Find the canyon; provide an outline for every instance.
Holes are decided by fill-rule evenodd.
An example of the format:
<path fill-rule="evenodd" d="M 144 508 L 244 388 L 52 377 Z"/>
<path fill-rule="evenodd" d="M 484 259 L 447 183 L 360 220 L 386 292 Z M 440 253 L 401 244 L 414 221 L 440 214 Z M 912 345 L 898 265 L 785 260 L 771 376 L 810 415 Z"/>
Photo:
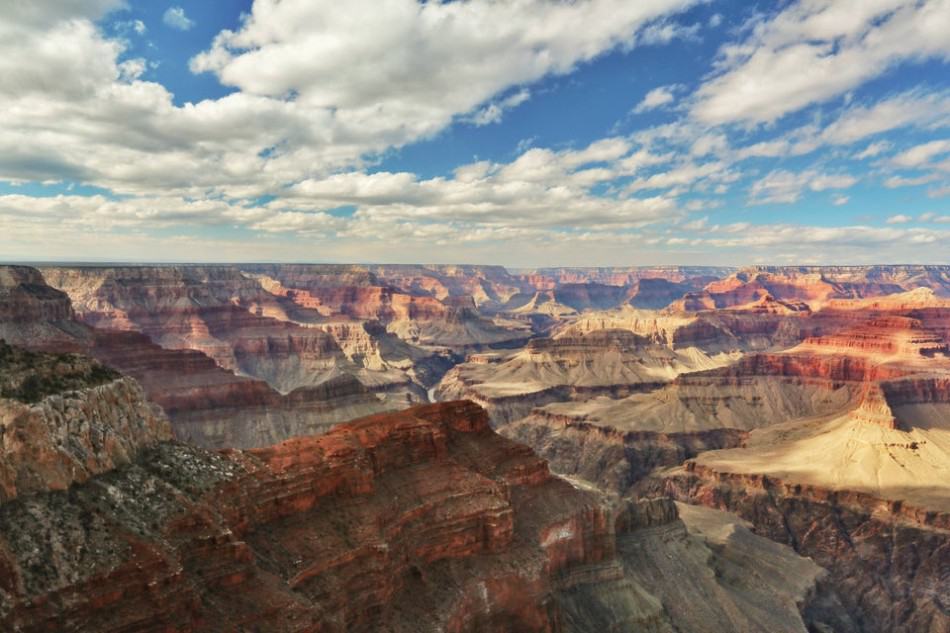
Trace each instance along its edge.
<path fill-rule="evenodd" d="M 102 630 L 433 631 L 809 631 L 935 633 L 950 631 L 950 266 L 551 268 L 513 271 L 497 266 L 277 264 L 0 266 L 0 444 L 0 628 L 18 631 Z"/>

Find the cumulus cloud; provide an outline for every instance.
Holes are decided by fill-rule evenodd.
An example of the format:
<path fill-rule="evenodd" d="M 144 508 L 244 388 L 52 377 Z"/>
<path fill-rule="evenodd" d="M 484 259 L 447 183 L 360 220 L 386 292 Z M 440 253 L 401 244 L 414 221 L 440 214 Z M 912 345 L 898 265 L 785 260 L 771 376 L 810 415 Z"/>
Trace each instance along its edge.
<path fill-rule="evenodd" d="M 0 136 L 0 178 L 21 181 L 78 180 L 130 196 L 172 191 L 185 195 L 225 195 L 237 198 L 276 194 L 286 184 L 362 166 L 365 157 L 430 136 L 464 115 L 477 124 L 489 124 L 529 97 L 527 84 L 549 74 L 564 73 L 612 48 L 636 46 L 638 32 L 656 20 L 691 6 L 697 0 L 663 0 L 633 4 L 618 0 L 576 3 L 522 2 L 417 3 L 413 0 L 352 3 L 258 0 L 238 32 L 222 31 L 209 50 L 192 60 L 195 71 L 210 71 L 241 90 L 222 98 L 178 106 L 164 85 L 143 80 L 143 66 L 138 60 L 123 60 L 125 42 L 106 38 L 93 23 L 121 3 L 106 0 L 24 3 L 19 23 L 0 22 L 0 106 L 5 116 Z"/>
<path fill-rule="evenodd" d="M 885 152 L 893 146 L 889 141 L 878 141 L 869 144 L 862 150 L 854 155 L 854 159 L 861 160 L 875 157 Z"/>
<path fill-rule="evenodd" d="M 950 93 L 943 91 L 931 91 L 913 89 L 868 103 L 851 103 L 834 116 L 823 126 L 813 122 L 784 132 L 776 137 L 737 149 L 737 157 L 741 159 L 756 157 L 783 157 L 807 155 L 825 147 L 849 146 L 874 136 L 906 127 L 930 131 L 950 126 Z M 853 157 L 860 160 L 878 156 L 891 148 L 893 144 L 885 139 L 871 143 Z"/>
<path fill-rule="evenodd" d="M 186 14 L 184 9 L 179 6 L 172 6 L 167 9 L 163 15 L 162 19 L 164 24 L 176 30 L 187 31 L 194 27 L 195 23 Z"/>
<path fill-rule="evenodd" d="M 607 138 L 577 150 L 554 151 L 541 148 L 531 148 L 509 163 L 478 162 L 457 167 L 453 178 L 420 179 L 412 173 L 350 172 L 301 182 L 290 189 L 284 197 L 269 204 L 268 208 L 281 213 L 307 207 L 330 208 L 346 205 L 357 206 L 356 219 L 363 221 L 401 221 L 452 222 L 499 230 L 505 227 L 569 229 L 609 226 L 632 228 L 676 217 L 679 212 L 674 198 L 661 195 L 642 197 L 592 195 L 591 186 L 614 179 L 624 168 L 622 164 L 632 146 L 622 138 Z"/>
<path fill-rule="evenodd" d="M 133 32 L 140 36 L 145 35 L 147 31 L 147 27 L 143 21 L 136 18 L 135 20 L 117 21 L 113 23 L 113 27 L 119 34 L 126 34 Z"/>
<path fill-rule="evenodd" d="M 910 216 L 905 214 L 897 214 L 887 218 L 886 223 L 891 225 L 896 224 L 904 224 L 912 221 L 914 219 Z"/>
<path fill-rule="evenodd" d="M 882 0 L 874 2 L 827 0 L 799 0 L 770 18 L 756 17 L 748 26 L 748 36 L 744 41 L 725 45 L 720 51 L 716 74 L 698 89 L 692 113 L 698 120 L 713 124 L 740 122 L 755 124 L 772 122 L 787 114 L 841 95 L 903 61 L 950 58 L 950 6 L 946 0 Z"/>
<path fill-rule="evenodd" d="M 301 105 L 333 109 L 335 122 L 344 129 L 369 131 L 392 146 L 431 134 L 450 123 L 454 116 L 474 111 L 510 86 L 525 85 L 550 74 L 564 74 L 610 49 L 635 46 L 638 32 L 660 18 L 691 6 L 696 0 L 661 0 L 645 3 L 605 0 L 599 2 L 553 3 L 542 0 L 507 3 L 481 1 L 461 3 L 419 3 L 409 0 L 381 3 L 369 0 L 342 3 L 325 0 L 256 0 L 251 13 L 237 32 L 223 31 L 208 50 L 192 59 L 191 68 L 196 72 L 214 72 L 224 84 L 239 88 L 246 93 L 275 98 L 293 94 Z"/>
<path fill-rule="evenodd" d="M 924 185 L 935 181 L 938 177 L 934 174 L 929 174 L 927 175 L 913 177 L 891 176 L 884 181 L 885 187 L 893 189 L 894 188 Z"/>

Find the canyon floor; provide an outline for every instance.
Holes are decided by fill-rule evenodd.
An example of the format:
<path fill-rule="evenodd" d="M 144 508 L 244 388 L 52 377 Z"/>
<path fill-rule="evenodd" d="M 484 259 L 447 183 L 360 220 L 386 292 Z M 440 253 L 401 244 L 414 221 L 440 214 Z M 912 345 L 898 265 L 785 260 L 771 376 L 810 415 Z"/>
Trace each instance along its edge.
<path fill-rule="evenodd" d="M 248 264 L 218 265 L 0 267 L 0 626 L 15 631 L 586 631 L 950 633 L 950 266 L 559 268 L 514 271 L 492 266 Z"/>

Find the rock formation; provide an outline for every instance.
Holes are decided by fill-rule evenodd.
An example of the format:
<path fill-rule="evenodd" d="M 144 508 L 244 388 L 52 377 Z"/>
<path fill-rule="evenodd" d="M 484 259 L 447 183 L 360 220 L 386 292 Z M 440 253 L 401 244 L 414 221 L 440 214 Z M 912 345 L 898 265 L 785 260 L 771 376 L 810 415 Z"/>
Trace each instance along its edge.
<path fill-rule="evenodd" d="M 325 435 L 293 439 L 267 448 L 216 453 L 167 440 L 167 422 L 141 401 L 141 394 L 128 379 L 116 379 L 126 397 L 110 399 L 107 418 L 98 419 L 101 405 L 69 407 L 68 424 L 100 424 L 124 450 L 112 463 L 97 461 L 94 471 L 73 470 L 71 482 L 39 467 L 51 462 L 35 449 L 50 445 L 41 426 L 55 432 L 63 423 L 50 413 L 63 396 L 51 393 L 41 398 L 37 422 L 18 433 L 27 440 L 3 448 L 7 462 L 40 477 L 17 477 L 31 483 L 0 502 L 0 626 L 14 631 L 243 630 L 294 631 L 556 631 L 584 633 L 610 629 L 715 631 L 766 623 L 776 631 L 802 631 L 820 591 L 821 569 L 777 546 L 758 573 L 778 564 L 789 572 L 760 586 L 737 583 L 718 569 L 744 574 L 754 569 L 727 536 L 688 532 L 667 499 L 628 504 L 614 512 L 601 497 L 550 475 L 546 465 L 527 448 L 494 434 L 483 411 L 471 403 L 446 403 L 373 416 L 337 426 Z M 669 561 L 682 552 L 689 552 L 677 566 L 718 599 L 701 613 L 683 607 L 673 584 L 658 584 L 644 560 Z M 84 445 L 63 458 L 99 458 L 102 449 Z M 110 385 L 78 387 L 84 398 L 103 398 Z M 747 534 L 758 549 L 771 546 Z M 0 399 L 0 410 L 18 406 Z"/>
<path fill-rule="evenodd" d="M 32 352 L 0 342 L 0 491 L 0 503 L 32 493 L 66 489 L 72 485 L 130 462 L 141 448 L 171 437 L 170 425 L 157 407 L 147 402 L 138 384 L 88 358 L 72 354 L 55 355 Z"/>
<path fill-rule="evenodd" d="M 473 362 L 457 366 L 445 376 L 435 392 L 439 399 L 469 398 L 488 408 L 496 422 L 507 422 L 525 416 L 532 408 L 551 402 L 589 398 L 598 394 L 609 394 L 616 397 L 657 387 L 684 372 L 720 366 L 733 359 L 723 353 L 712 358 L 696 348 L 676 350 L 654 342 L 649 338 L 623 329 L 599 330 L 578 336 L 570 332 L 551 338 L 534 339 L 520 351 L 493 363 Z"/>
<path fill-rule="evenodd" d="M 605 489 L 628 494 L 672 494 L 682 500 L 731 511 L 750 521 L 756 532 L 789 545 L 829 569 L 828 582 L 835 587 L 854 625 L 863 631 L 937 631 L 950 627 L 950 615 L 945 607 L 950 585 L 950 543 L 947 529 L 950 506 L 950 366 L 944 301 L 928 290 L 894 294 L 884 298 L 827 301 L 825 309 L 792 317 L 803 321 L 802 342 L 783 350 L 747 354 L 730 366 L 683 374 L 658 389 L 617 399 L 602 395 L 588 400 L 551 402 L 502 428 L 503 434 L 530 444 L 560 472 L 585 479 Z"/>
<path fill-rule="evenodd" d="M 241 375 L 223 367 L 201 351 L 161 347 L 144 334 L 134 331 L 121 331 L 93 328 L 76 320 L 67 295 L 46 285 L 43 276 L 34 269 L 22 267 L 0 267 L 0 279 L 5 283 L 0 289 L 0 328 L 11 342 L 31 349 L 53 351 L 72 350 L 81 351 L 138 380 L 150 401 L 162 406 L 171 419 L 174 431 L 179 438 L 207 447 L 250 447 L 270 444 L 295 435 L 323 432 L 338 422 L 378 411 L 404 407 L 411 399 L 404 379 L 402 389 L 386 385 L 381 394 L 371 392 L 355 376 L 335 371 L 284 395 L 264 381 Z M 421 399 L 420 387 L 413 388 L 414 399 Z M 282 362 L 278 351 L 273 365 Z"/>

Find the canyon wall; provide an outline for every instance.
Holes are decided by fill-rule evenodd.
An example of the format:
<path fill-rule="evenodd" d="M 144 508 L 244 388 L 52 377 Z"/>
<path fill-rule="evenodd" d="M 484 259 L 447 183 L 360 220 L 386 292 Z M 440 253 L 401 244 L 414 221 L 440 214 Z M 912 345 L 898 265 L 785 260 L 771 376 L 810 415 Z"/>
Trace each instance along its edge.
<path fill-rule="evenodd" d="M 761 572 L 776 563 L 810 570 L 756 589 L 720 576 L 715 570 L 738 564 L 740 547 L 686 526 L 668 499 L 624 503 L 616 508 L 599 493 L 583 490 L 551 475 L 545 462 L 526 447 L 494 434 L 485 411 L 468 402 L 443 403 L 368 417 L 338 425 L 322 436 L 301 437 L 263 448 L 214 452 L 168 440 L 168 425 L 159 411 L 144 403 L 134 380 L 120 377 L 103 384 L 70 383 L 65 392 L 39 394 L 32 423 L 15 430 L 20 442 L 3 446 L 5 459 L 35 473 L 52 462 L 42 450 L 63 426 L 56 409 L 64 401 L 68 424 L 99 431 L 111 453 L 87 452 L 83 433 L 69 433 L 80 446 L 66 457 L 83 457 L 96 468 L 72 472 L 69 479 L 51 475 L 0 500 L 0 626 L 15 631 L 349 631 L 519 631 L 592 633 L 603 630 L 714 631 L 759 625 L 765 616 L 772 631 L 803 631 L 821 591 L 822 570 L 784 549 L 761 559 Z M 671 560 L 682 551 L 695 553 L 682 559 L 681 569 L 719 598 L 702 612 L 683 606 L 673 585 L 660 583 L 649 561 Z M 20 403 L 0 398 L 0 411 L 17 411 Z M 751 572 L 756 567 L 747 560 L 735 572 Z M 743 613 L 744 604 L 761 606 L 761 612 Z M 723 529 L 736 519 L 716 517 Z M 43 365 L 33 358 L 24 371 Z"/>

